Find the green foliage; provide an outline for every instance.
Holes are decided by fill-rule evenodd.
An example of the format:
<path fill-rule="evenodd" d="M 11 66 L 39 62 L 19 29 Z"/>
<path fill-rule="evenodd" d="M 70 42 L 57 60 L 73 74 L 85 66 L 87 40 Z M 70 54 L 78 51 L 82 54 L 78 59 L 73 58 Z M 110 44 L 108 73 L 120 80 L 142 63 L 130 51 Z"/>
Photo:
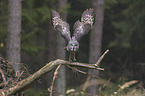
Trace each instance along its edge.
<path fill-rule="evenodd" d="M 104 50 L 108 47 L 110 48 L 110 52 L 101 65 L 106 71 L 103 72 L 105 73 L 100 72 L 101 76 L 105 78 L 109 78 L 111 77 L 114 82 L 120 81 L 117 79 L 120 78 L 127 78 L 127 80 L 133 79 L 135 78 L 140 80 L 144 82 L 144 72 L 145 74 L 144 67 L 144 63 L 140 63 L 143 62 L 145 62 L 144 58 L 145 56 L 144 52 L 145 46 L 144 44 L 145 38 L 144 39 L 145 33 L 145 26 L 144 28 L 145 22 L 144 23 L 145 19 L 145 1 L 143 0 L 135 1 L 137 0 L 106 0 L 105 10 L 104 25 L 103 41 L 103 45 L 102 45 Z M 127 95 L 130 96 L 134 96 L 132 95 Z M 107 75 L 107 76 L 105 75 L 106 73 Z"/>
<path fill-rule="evenodd" d="M 119 2 L 116 0 L 106 0 L 105 3 L 106 7 L 105 5 L 105 9 L 107 9 L 111 10 L 111 7 Z"/>
<path fill-rule="evenodd" d="M 132 31 L 128 30 L 129 28 L 130 30 L 130 26 L 126 23 L 128 22 L 121 21 L 123 22 L 112 22 L 113 26 L 118 29 L 121 29 L 122 30 L 120 34 L 120 32 L 115 32 L 115 35 L 117 39 L 113 40 L 115 41 L 110 42 L 109 48 L 110 47 L 117 46 L 126 48 L 130 48 L 131 47 L 130 42 L 132 34 Z"/>
<path fill-rule="evenodd" d="M 64 12 L 68 12 L 71 7 L 71 3 L 67 3 L 65 7 L 64 8 L 63 7 L 61 11 Z"/>
<path fill-rule="evenodd" d="M 22 40 L 21 48 L 23 51 L 29 54 L 33 54 L 45 48 L 37 46 L 35 40 L 36 42 L 36 32 L 38 31 L 34 30 L 33 31 L 27 34 L 22 34 L 21 42 Z"/>
<path fill-rule="evenodd" d="M 5 56 L 5 51 L 6 45 L 5 47 L 6 41 L 5 37 L 6 39 L 7 28 L 8 14 L 7 0 L 0 0 L 0 55 Z"/>
<path fill-rule="evenodd" d="M 24 8 L 22 10 L 22 40 L 21 38 L 22 44 L 22 51 L 27 52 L 29 54 L 33 54 L 37 52 L 39 52 L 39 51 L 44 49 L 45 48 L 40 45 L 39 44 L 40 40 L 39 39 L 41 35 L 41 37 L 45 37 L 45 33 L 47 29 L 46 28 L 48 20 L 49 22 L 50 16 L 50 8 L 43 3 L 47 3 L 45 1 L 41 2 L 37 1 L 33 0 L 28 0 L 30 1 L 24 2 L 25 7 L 24 5 Z M 40 6 L 36 6 L 36 3 L 39 2 L 40 4 Z M 46 38 L 42 38 L 44 39 Z M 40 46 L 42 47 L 39 47 Z"/>
<path fill-rule="evenodd" d="M 43 23 L 49 20 L 50 18 L 50 13 L 51 9 L 46 6 L 41 6 L 43 7 L 37 8 L 36 9 L 37 14 L 38 12 L 39 18 L 41 17 L 40 21 L 38 22 Z"/>
<path fill-rule="evenodd" d="M 37 21 L 36 20 L 38 18 L 38 15 L 35 10 L 33 10 L 31 9 L 31 10 L 28 10 L 28 9 L 22 9 L 22 17 L 23 19 L 22 19 L 22 23 L 24 23 L 23 25 L 25 25 L 26 26 L 26 24 L 37 25 Z M 26 21 L 27 21 L 27 22 Z M 26 23 L 25 23 L 26 22 Z M 31 26 L 30 27 L 31 27 Z"/>
<path fill-rule="evenodd" d="M 8 15 L 8 11 L 7 2 L 6 0 L 1 0 L 0 3 L 0 43 L 3 42 L 5 42 L 6 35 L 7 27 L 8 16 L 6 15 Z"/>
<path fill-rule="evenodd" d="M 38 45 L 39 40 L 37 40 L 38 36 L 44 36 L 44 32 L 48 29 L 46 29 L 47 23 L 49 21 L 50 17 L 50 8 L 46 5 L 42 5 L 47 2 L 45 2 L 43 1 L 41 6 L 36 6 L 36 3 L 39 1 L 32 0 L 28 0 L 30 1 L 26 1 L 22 2 L 22 7 L 23 5 L 22 12 L 22 30 L 21 35 L 22 33 L 21 40 L 21 48 L 23 52 L 27 52 L 29 54 L 33 54 L 39 51 L 45 49 L 42 47 L 38 47 L 41 45 Z M 7 32 L 8 15 L 7 0 L 1 0 L 0 3 L 0 43 L 1 43 L 5 44 Z M 41 35 L 38 35 L 39 34 Z"/>
<path fill-rule="evenodd" d="M 130 48 L 134 46 L 133 44 L 134 43 L 138 44 L 137 43 L 143 40 L 145 40 L 143 37 L 145 34 L 144 35 L 145 28 L 143 27 L 145 18 L 144 19 L 145 15 L 144 11 L 145 5 L 145 1 L 143 0 L 135 1 L 137 0 L 129 1 L 131 0 L 124 1 L 112 0 L 112 1 L 111 5 L 109 2 L 107 6 L 111 7 L 109 8 L 114 8 L 116 6 L 116 7 L 122 5 L 120 6 L 125 6 L 121 8 L 117 11 L 120 13 L 117 13 L 118 15 L 119 16 L 115 15 L 118 17 L 114 17 L 119 19 L 114 20 L 112 23 L 115 29 L 116 27 L 117 31 L 116 29 L 115 34 L 116 39 L 114 41 L 110 42 L 110 47 L 117 46 L 123 47 L 126 48 Z M 134 37 L 135 33 L 136 35 L 136 39 Z M 139 40 L 136 40 L 137 38 Z M 114 7 L 112 7 L 113 5 Z M 133 46 L 131 46 L 132 44 Z"/>

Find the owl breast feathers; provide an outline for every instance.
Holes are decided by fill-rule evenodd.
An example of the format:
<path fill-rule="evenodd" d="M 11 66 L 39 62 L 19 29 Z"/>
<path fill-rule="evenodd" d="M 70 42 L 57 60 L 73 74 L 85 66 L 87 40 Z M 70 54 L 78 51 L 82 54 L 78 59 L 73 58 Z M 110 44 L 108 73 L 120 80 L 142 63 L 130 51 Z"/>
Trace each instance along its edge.
<path fill-rule="evenodd" d="M 73 54 L 74 57 L 74 55 L 79 48 L 79 44 L 78 42 L 82 37 L 83 36 L 88 33 L 91 28 L 93 27 L 94 19 L 94 11 L 91 7 L 90 9 L 85 10 L 82 15 L 81 20 L 80 22 L 79 20 L 75 22 L 73 28 L 73 33 L 74 31 L 72 38 L 71 36 L 69 24 L 61 19 L 59 13 L 56 11 L 52 10 L 52 22 L 55 30 L 58 31 L 61 36 L 67 41 L 68 45 L 66 49 L 71 53 L 69 54 Z M 71 61 L 74 61 L 75 60 L 75 56 L 74 58 L 73 56 L 74 60 Z M 70 57 L 71 59 L 73 58 L 71 57 Z"/>

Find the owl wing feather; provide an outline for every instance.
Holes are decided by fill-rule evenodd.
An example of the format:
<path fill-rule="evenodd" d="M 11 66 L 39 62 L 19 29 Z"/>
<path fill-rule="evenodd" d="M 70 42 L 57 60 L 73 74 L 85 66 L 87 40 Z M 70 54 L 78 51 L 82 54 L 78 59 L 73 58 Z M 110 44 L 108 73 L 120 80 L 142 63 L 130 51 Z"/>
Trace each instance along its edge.
<path fill-rule="evenodd" d="M 79 20 L 75 22 L 74 27 L 73 25 L 74 32 L 73 37 L 74 37 L 78 40 L 80 40 L 82 36 L 88 33 L 89 31 L 93 26 L 94 16 L 93 18 L 94 14 L 94 10 L 91 8 L 86 10 L 83 12 L 81 19 L 81 23 Z"/>
<path fill-rule="evenodd" d="M 69 41 L 71 39 L 70 35 L 70 31 L 69 24 L 61 19 L 59 13 L 56 11 L 52 10 L 51 12 L 52 18 L 52 22 L 55 30 L 58 31 L 61 36 L 67 41 Z"/>

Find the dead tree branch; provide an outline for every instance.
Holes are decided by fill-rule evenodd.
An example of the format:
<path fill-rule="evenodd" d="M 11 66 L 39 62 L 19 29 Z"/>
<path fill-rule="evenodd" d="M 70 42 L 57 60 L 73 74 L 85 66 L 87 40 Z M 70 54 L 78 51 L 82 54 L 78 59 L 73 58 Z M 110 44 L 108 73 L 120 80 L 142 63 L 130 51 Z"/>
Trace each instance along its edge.
<path fill-rule="evenodd" d="M 107 49 L 101 57 L 100 57 L 95 65 L 96 66 L 98 66 L 104 57 L 109 51 L 109 49 Z"/>
<path fill-rule="evenodd" d="M 57 66 L 61 64 L 62 65 L 70 65 L 82 67 L 92 69 L 101 70 L 105 70 L 101 68 L 99 68 L 94 64 L 90 64 L 75 62 L 69 63 L 71 62 L 67 61 L 58 59 L 54 61 L 51 61 L 51 62 L 47 64 L 39 70 L 32 75 L 31 75 L 25 79 L 24 79 L 19 82 L 14 86 L 6 89 L 1 89 L 0 92 L 0 96 L 10 96 L 17 93 L 17 92 L 21 92 L 27 89 L 36 81 L 44 75 L 49 72 L 53 69 L 57 67 Z"/>

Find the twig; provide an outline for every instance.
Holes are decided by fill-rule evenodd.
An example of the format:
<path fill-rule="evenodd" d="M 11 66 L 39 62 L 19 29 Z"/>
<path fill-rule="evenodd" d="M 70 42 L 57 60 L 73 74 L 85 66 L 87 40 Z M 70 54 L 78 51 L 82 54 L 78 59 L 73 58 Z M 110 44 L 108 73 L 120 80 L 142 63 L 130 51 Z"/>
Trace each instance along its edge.
<path fill-rule="evenodd" d="M 19 75 L 17 79 L 17 81 L 20 81 L 18 80 L 22 78 L 21 77 L 24 72 L 23 70 Z"/>
<path fill-rule="evenodd" d="M 75 67 L 72 67 L 68 65 L 66 65 L 67 67 L 78 72 L 84 74 L 88 74 L 85 72 L 80 70 Z"/>
<path fill-rule="evenodd" d="M 96 64 L 89 64 L 85 63 L 73 62 L 69 63 L 71 62 L 67 62 L 68 65 L 77 66 L 86 68 L 99 70 L 105 70 L 102 68 L 96 68 L 99 67 L 94 65 Z M 67 64 L 62 64 L 65 65 Z"/>
<path fill-rule="evenodd" d="M 54 82 L 56 78 L 56 76 L 58 73 L 58 71 L 59 67 L 60 69 L 61 63 L 56 69 L 54 73 L 52 84 L 50 90 L 50 96 L 52 96 L 53 90 Z"/>
<path fill-rule="evenodd" d="M 100 57 L 95 65 L 95 66 L 99 66 L 97 65 L 100 64 L 100 63 L 104 57 L 109 51 L 109 49 L 107 49 L 101 57 Z"/>
<path fill-rule="evenodd" d="M 26 76 L 30 75 L 28 68 L 28 65 L 23 63 L 19 63 L 22 65 L 20 65 L 20 69 L 24 70 L 25 74 L 23 74 L 23 76 L 28 75 Z"/>
<path fill-rule="evenodd" d="M 86 72 L 80 70 L 76 68 L 72 67 L 68 65 L 65 65 L 68 67 L 78 72 L 89 76 L 97 79 L 99 78 Z"/>
<path fill-rule="evenodd" d="M 3 83 L 0 83 L 0 86 L 5 85 L 6 88 L 6 84 L 9 82 L 7 82 L 3 72 L 0 68 L 0 72 L 3 80 Z"/>
<path fill-rule="evenodd" d="M 39 70 L 33 74 L 17 83 L 15 86 L 10 87 L 6 89 L 0 90 L 0 96 L 4 93 L 6 96 L 12 96 L 12 95 L 17 93 L 20 92 L 21 92 L 27 89 L 32 85 L 33 85 L 34 82 L 38 80 L 44 75 L 52 70 L 56 67 L 60 65 L 60 64 L 63 65 L 70 65 L 82 67 L 86 68 L 99 70 L 100 69 L 96 66 L 94 65 L 96 64 L 88 64 L 76 62 L 71 63 L 68 61 L 58 59 L 53 61 L 52 61 L 47 64 Z"/>

